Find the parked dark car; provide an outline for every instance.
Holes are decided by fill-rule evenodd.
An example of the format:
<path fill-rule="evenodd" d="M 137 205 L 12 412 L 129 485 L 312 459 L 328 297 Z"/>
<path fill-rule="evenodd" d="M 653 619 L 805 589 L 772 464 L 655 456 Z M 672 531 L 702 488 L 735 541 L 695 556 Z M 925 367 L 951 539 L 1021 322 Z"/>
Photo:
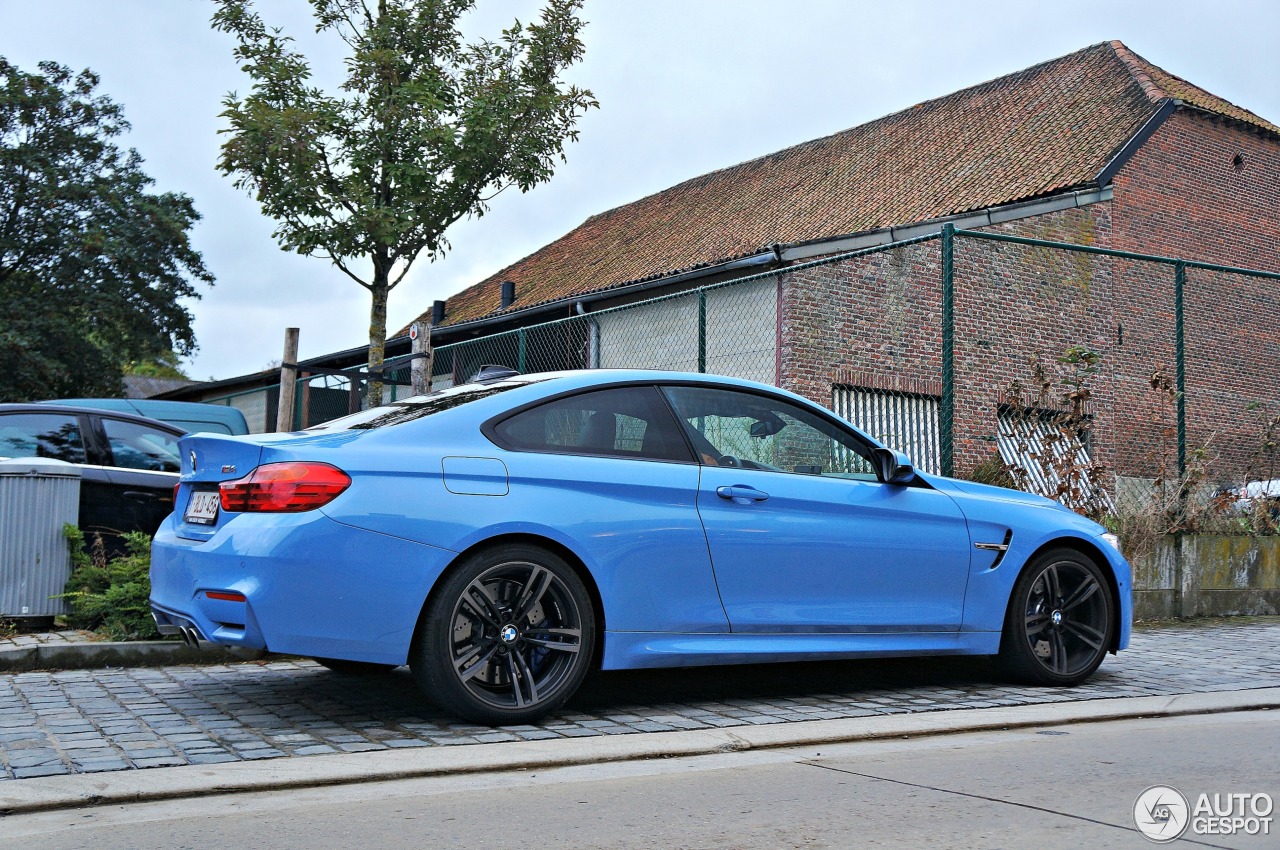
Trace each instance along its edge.
<path fill-rule="evenodd" d="M 43 404 L 0 404 L 0 458 L 39 457 L 56 459 L 75 464 L 81 469 L 80 511 L 79 526 L 87 535 L 101 533 L 110 551 L 120 549 L 119 535 L 130 530 L 154 534 L 164 517 L 172 511 L 174 489 L 180 469 L 177 440 L 185 433 L 182 429 L 151 419 L 126 413 Z"/>

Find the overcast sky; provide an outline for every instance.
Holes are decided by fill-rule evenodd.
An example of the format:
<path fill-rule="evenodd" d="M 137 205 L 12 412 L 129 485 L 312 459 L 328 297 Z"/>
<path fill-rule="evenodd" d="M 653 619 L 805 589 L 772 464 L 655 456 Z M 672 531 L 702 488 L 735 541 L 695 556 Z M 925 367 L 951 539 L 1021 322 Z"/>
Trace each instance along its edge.
<path fill-rule="evenodd" d="M 1021 2 L 864 2 L 828 0 L 586 0 L 585 58 L 570 79 L 593 90 L 602 105 L 580 122 L 581 136 L 551 182 L 523 195 L 513 190 L 499 197 L 484 218 L 458 223 L 447 235 L 454 249 L 439 263 L 422 262 L 390 296 L 389 330 L 393 332 L 428 307 L 570 231 L 587 217 L 703 173 L 838 131 L 1104 40 L 1119 39 L 1146 59 L 1276 123 L 1280 117 L 1280 0 Z M 225 378 L 261 369 L 280 357 L 284 328 L 299 326 L 303 358 L 367 343 L 368 294 L 323 260 L 283 253 L 271 237 L 273 223 L 216 171 L 222 97 L 249 87 L 232 58 L 232 39 L 209 28 L 209 0 L 0 0 L 0 54 L 27 70 L 46 59 L 100 74 L 100 91 L 122 104 L 133 129 L 124 143 L 139 150 L 159 189 L 188 193 L 203 217 L 192 235 L 217 283 L 191 305 L 200 349 L 187 365 L 193 378 Z M 341 55 L 311 38 L 307 0 L 258 0 L 263 15 L 316 51 L 323 81 L 339 78 Z M 469 28 L 492 36 L 513 17 L 530 20 L 539 4 L 525 0 L 483 0 Z"/>

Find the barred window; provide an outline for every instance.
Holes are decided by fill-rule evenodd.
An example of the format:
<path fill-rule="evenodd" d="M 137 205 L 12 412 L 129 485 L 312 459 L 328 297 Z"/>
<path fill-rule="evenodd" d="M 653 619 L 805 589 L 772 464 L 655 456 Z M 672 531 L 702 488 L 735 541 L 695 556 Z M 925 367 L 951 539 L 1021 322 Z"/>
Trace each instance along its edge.
<path fill-rule="evenodd" d="M 844 419 L 889 447 L 905 453 L 911 458 L 915 467 L 927 473 L 940 474 L 939 397 L 933 396 L 871 389 L 862 387 L 837 384 L 833 386 L 833 410 Z"/>

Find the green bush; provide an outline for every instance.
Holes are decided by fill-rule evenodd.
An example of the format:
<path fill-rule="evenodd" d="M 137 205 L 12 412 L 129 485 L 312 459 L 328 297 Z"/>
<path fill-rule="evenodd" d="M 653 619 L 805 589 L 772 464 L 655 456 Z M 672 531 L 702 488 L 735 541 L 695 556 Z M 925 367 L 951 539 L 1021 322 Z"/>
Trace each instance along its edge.
<path fill-rule="evenodd" d="M 72 572 L 62 597 L 66 599 L 71 610 L 66 620 L 71 626 L 95 631 L 113 640 L 146 640 L 159 638 L 151 612 L 149 601 L 150 536 L 136 531 L 124 535 L 125 554 L 107 558 L 100 536 L 87 546 L 83 533 L 76 526 L 66 525 L 63 530 L 68 540 L 72 563 Z"/>

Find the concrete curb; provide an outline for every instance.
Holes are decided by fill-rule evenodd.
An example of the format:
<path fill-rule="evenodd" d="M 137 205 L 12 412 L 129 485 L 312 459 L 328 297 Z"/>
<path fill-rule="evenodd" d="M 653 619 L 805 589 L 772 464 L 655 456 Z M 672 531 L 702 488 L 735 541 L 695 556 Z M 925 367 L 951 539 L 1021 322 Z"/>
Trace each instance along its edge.
<path fill-rule="evenodd" d="M 438 776 L 715 754 L 756 749 L 786 748 L 898 737 L 910 737 L 1147 717 L 1192 715 L 1280 708 L 1280 687 L 1238 691 L 1078 701 L 998 708 L 968 709 L 689 731 L 638 734 L 297 757 L 221 764 L 35 778 L 0 783 L 0 816 L 108 804 L 137 803 L 217 794 L 317 787 Z"/>
<path fill-rule="evenodd" d="M 117 642 L 104 641 L 100 642 L 58 642 L 19 647 L 0 648 L 0 672 L 19 672 L 44 669 L 70 670 L 112 667 L 139 667 L 178 664 L 214 664 L 254 660 L 265 655 L 260 651 L 225 648 L 196 649 L 177 641 L 147 641 Z"/>

